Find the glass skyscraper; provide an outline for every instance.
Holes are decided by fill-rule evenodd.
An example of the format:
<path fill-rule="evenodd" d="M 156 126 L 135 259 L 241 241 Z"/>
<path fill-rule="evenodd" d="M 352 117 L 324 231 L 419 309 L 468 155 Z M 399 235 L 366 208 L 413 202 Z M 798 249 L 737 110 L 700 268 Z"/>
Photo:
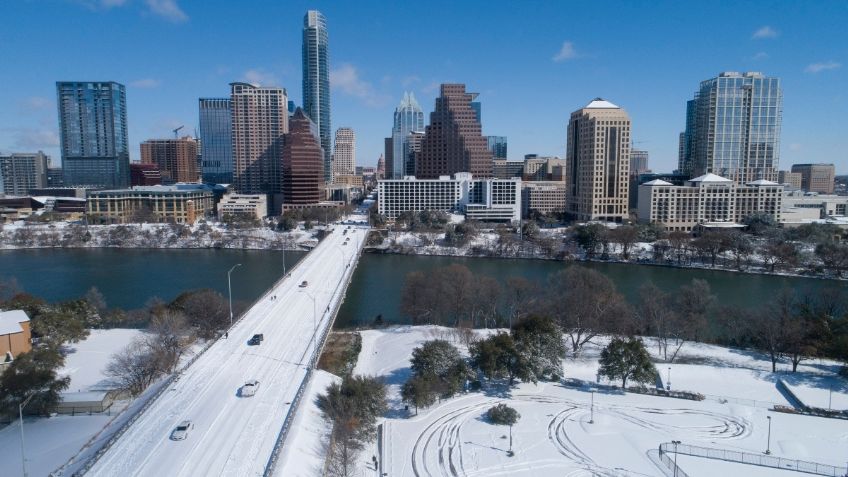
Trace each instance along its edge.
<path fill-rule="evenodd" d="M 410 155 L 409 136 L 412 132 L 424 132 L 424 117 L 423 112 L 416 100 L 413 93 L 405 93 L 399 105 L 395 110 L 392 134 L 392 147 L 391 162 L 392 170 L 386 173 L 387 178 L 400 179 L 410 170 L 408 166 Z"/>
<path fill-rule="evenodd" d="M 325 17 L 318 10 L 309 10 L 304 18 L 302 54 L 302 73 L 303 107 L 305 114 L 319 126 L 320 143 L 323 149 L 325 182 L 330 182 L 332 178 L 332 159 L 329 68 L 329 57 L 328 34 Z"/>
<path fill-rule="evenodd" d="M 492 152 L 494 159 L 498 159 L 507 160 L 507 147 L 508 145 L 506 136 L 487 136 L 487 143 L 488 149 Z"/>
<path fill-rule="evenodd" d="M 233 184 L 233 176 L 232 135 L 231 110 L 231 102 L 229 98 L 199 98 L 199 115 L 202 163 L 201 168 L 202 180 L 207 183 L 224 184 Z"/>
<path fill-rule="evenodd" d="M 684 157 L 680 169 L 690 173 L 693 177 L 708 173 L 713 173 L 742 184 L 762 179 L 776 182 L 779 159 L 779 141 L 782 113 L 782 91 L 779 78 L 765 76 L 761 73 L 749 72 L 744 73 L 724 72 L 717 77 L 702 81 L 699 90 L 695 95 L 692 112 L 687 106 L 687 130 L 684 134 L 684 141 L 691 141 L 691 152 L 684 143 Z"/>
<path fill-rule="evenodd" d="M 62 162 L 65 185 L 88 186 L 98 188 L 123 188 L 129 186 L 130 181 L 125 86 L 115 82 L 56 82 Z"/>

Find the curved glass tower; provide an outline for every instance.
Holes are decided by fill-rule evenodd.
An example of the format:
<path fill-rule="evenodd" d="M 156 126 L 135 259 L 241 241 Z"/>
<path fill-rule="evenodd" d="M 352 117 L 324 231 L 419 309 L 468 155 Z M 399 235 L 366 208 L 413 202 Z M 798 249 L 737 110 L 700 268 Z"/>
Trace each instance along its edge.
<path fill-rule="evenodd" d="M 394 120 L 392 132 L 392 163 L 391 178 L 400 179 L 414 169 L 409 167 L 410 156 L 409 145 L 409 135 L 414 132 L 424 132 L 424 113 L 415 99 L 413 93 L 409 93 L 405 93 L 400 103 L 394 113 Z"/>
<path fill-rule="evenodd" d="M 331 117 L 330 112 L 329 48 L 328 43 L 328 35 L 325 18 L 318 10 L 309 10 L 304 17 L 302 56 L 303 77 L 302 81 L 303 99 L 303 109 L 307 116 L 315 122 L 319 129 L 320 143 L 323 149 L 325 182 L 330 182 L 332 178 Z"/>

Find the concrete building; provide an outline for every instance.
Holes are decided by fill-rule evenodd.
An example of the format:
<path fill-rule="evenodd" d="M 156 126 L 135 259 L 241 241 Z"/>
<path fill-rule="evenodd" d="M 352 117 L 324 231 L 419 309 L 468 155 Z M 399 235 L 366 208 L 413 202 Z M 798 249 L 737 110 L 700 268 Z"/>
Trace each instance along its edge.
<path fill-rule="evenodd" d="M 14 195 L 23 196 L 28 195 L 30 190 L 48 186 L 47 174 L 50 158 L 39 150 L 37 153 L 14 153 L 7 155 L 0 155 L 0 195 Z"/>
<path fill-rule="evenodd" d="M 641 222 L 658 224 L 670 231 L 691 231 L 696 227 L 722 227 L 739 225 L 746 216 L 756 213 L 764 213 L 772 216 L 776 223 L 780 222 L 783 193 L 783 186 L 772 181 L 758 180 L 745 185 L 740 185 L 729 179 L 711 174 L 707 174 L 688 181 L 686 185 L 680 186 L 658 179 L 639 185 L 638 216 Z"/>
<path fill-rule="evenodd" d="M 89 192 L 86 212 L 92 222 L 115 223 L 131 223 L 142 219 L 153 222 L 164 223 L 173 222 L 183 224 L 193 224 L 197 219 L 207 217 L 214 213 L 214 202 L 213 187 L 202 184 L 176 184 L 169 186 L 137 186 L 130 189 L 94 191 Z"/>
<path fill-rule="evenodd" d="M 683 151 L 679 169 L 694 176 L 711 173 L 728 178 L 740 184 L 744 184 L 761 179 L 772 181 L 778 180 L 779 143 L 782 114 L 782 90 L 779 78 L 766 76 L 757 72 L 724 72 L 715 77 L 701 82 L 700 87 L 693 100 L 687 103 L 687 123 L 681 147 Z"/>
<path fill-rule="evenodd" d="M 333 175 L 333 184 L 354 187 L 362 188 L 364 184 L 363 175 L 348 174 L 344 175 Z"/>
<path fill-rule="evenodd" d="M 643 150 L 631 149 L 630 154 L 630 175 L 640 175 L 649 172 L 649 155 L 648 151 Z"/>
<path fill-rule="evenodd" d="M 790 190 L 798 190 L 802 189 L 802 174 L 799 172 L 779 171 L 778 178 L 778 183 L 782 184 Z"/>
<path fill-rule="evenodd" d="M 227 98 L 199 98 L 199 124 L 201 144 L 201 174 L 203 182 L 217 184 L 233 184 L 233 166 L 232 123 L 231 99 Z"/>
<path fill-rule="evenodd" d="M 495 159 L 493 162 L 493 177 L 500 179 L 507 179 L 515 177 L 521 178 L 523 176 L 524 168 L 524 161 L 511 161 L 499 159 Z"/>
<path fill-rule="evenodd" d="M 331 112 L 330 102 L 329 45 L 326 19 L 318 10 L 309 10 L 304 17 L 302 48 L 302 77 L 303 109 L 306 115 L 317 125 L 320 138 L 320 144 L 324 157 L 323 171 L 325 184 L 331 182 L 332 175 Z"/>
<path fill-rule="evenodd" d="M 199 147 L 197 140 L 191 137 L 185 137 L 178 139 L 151 139 L 140 143 L 141 164 L 153 165 L 157 167 L 160 172 L 162 182 L 166 184 L 199 182 L 200 175 L 197 169 L 197 158 Z"/>
<path fill-rule="evenodd" d="M 0 311 L 0 365 L 7 363 L 13 360 L 21 354 L 31 351 L 32 347 L 31 341 L 30 320 L 25 311 L 21 310 L 11 310 L 7 311 Z M 2 367 L 0 367 L 0 372 L 2 372 Z"/>
<path fill-rule="evenodd" d="M 411 133 L 424 133 L 424 114 L 413 93 L 407 91 L 394 112 L 391 142 L 391 155 L 386 154 L 391 160 L 391 164 L 387 164 L 386 178 L 399 179 L 406 175 L 411 175 L 409 171 L 414 171 L 414 164 L 410 164 L 410 152 L 409 137 Z M 389 148 L 389 142 L 385 145 Z"/>
<path fill-rule="evenodd" d="M 461 172 L 468 172 L 479 178 L 492 177 L 492 154 L 487 145 L 487 139 L 482 134 L 482 130 L 477 113 L 472 107 L 473 100 L 477 97 L 477 93 L 467 93 L 465 84 L 442 84 L 440 88 L 440 96 L 436 98 L 435 109 L 430 115 L 430 123 L 425 130 L 425 135 L 421 144 L 421 152 L 416 156 L 415 175 L 422 179 L 436 179 L 441 176 L 455 174 Z"/>
<path fill-rule="evenodd" d="M 301 108 L 297 108 L 291 119 L 290 130 L 284 137 L 282 151 L 282 186 L 283 198 L 285 206 L 315 204 L 324 200 L 325 192 L 323 152 L 321 146 L 318 127 L 305 113 Z"/>
<path fill-rule="evenodd" d="M 56 82 L 57 92 L 60 138 L 65 185 L 116 188 L 128 186 L 130 178 L 129 169 L 129 147 L 128 143 L 126 97 L 124 85 L 114 82 Z"/>
<path fill-rule="evenodd" d="M 829 195 L 814 193 L 804 193 L 801 191 L 792 191 L 786 193 L 783 198 L 783 212 L 787 222 L 790 216 L 801 217 L 807 219 L 824 219 L 832 217 L 848 217 L 848 196 Z"/>
<path fill-rule="evenodd" d="M 522 205 L 523 209 L 522 214 L 526 219 L 532 210 L 544 214 L 559 213 L 563 213 L 566 209 L 566 184 L 563 182 L 545 181 L 543 182 L 522 182 Z"/>
<path fill-rule="evenodd" d="M 807 192 L 816 192 L 824 194 L 833 194 L 835 185 L 835 168 L 834 164 L 829 164 L 820 163 L 816 164 L 793 164 L 791 168 L 792 172 L 801 174 L 801 189 Z"/>
<path fill-rule="evenodd" d="M 346 175 L 350 175 L 354 174 L 356 161 L 355 156 L 355 134 L 352 128 L 343 127 L 336 130 L 333 157 L 333 174 Z"/>
<path fill-rule="evenodd" d="M 268 216 L 267 197 L 265 194 L 245 194 L 229 193 L 224 195 L 217 205 L 217 215 L 219 220 L 224 220 L 225 216 L 241 215 L 248 216 L 260 220 Z"/>
<path fill-rule="evenodd" d="M 626 112 L 614 104 L 597 97 L 583 108 L 572 113 L 568 126 L 566 167 L 567 213 L 576 220 L 585 221 L 595 220 L 620 222 L 628 219 L 629 167 L 631 138 L 630 134 L 631 122 Z"/>
<path fill-rule="evenodd" d="M 232 132 L 233 158 L 233 182 L 236 190 L 240 193 L 264 193 L 278 196 L 281 192 L 280 161 L 282 137 L 289 129 L 289 117 L 287 111 L 287 97 L 285 89 L 276 87 L 261 87 L 246 83 L 231 83 Z M 276 197 L 275 203 L 280 199 Z"/>
<path fill-rule="evenodd" d="M 448 176 L 443 176 L 437 179 L 418 179 L 412 175 L 399 180 L 383 180 L 378 182 L 378 210 L 388 218 L 393 219 L 404 212 L 430 210 L 464 213 L 469 220 L 518 222 L 521 215 L 521 180 L 516 178 L 511 179 L 475 178 L 469 173 L 456 173 L 453 179 Z"/>
<path fill-rule="evenodd" d="M 526 154 L 523 167 L 523 181 L 564 181 L 566 161 L 556 156 L 539 156 L 535 154 Z"/>

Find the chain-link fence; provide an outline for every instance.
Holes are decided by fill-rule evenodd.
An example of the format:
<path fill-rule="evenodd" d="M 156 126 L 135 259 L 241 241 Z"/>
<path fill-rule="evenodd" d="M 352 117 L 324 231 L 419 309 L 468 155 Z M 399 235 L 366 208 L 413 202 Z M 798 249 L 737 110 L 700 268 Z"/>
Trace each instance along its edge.
<path fill-rule="evenodd" d="M 848 469 L 814 462 L 782 458 L 765 454 L 744 452 L 736 450 L 709 448 L 684 444 L 664 443 L 659 446 L 660 459 L 674 471 L 674 464 L 666 454 L 673 453 L 746 464 L 785 470 L 791 470 L 813 474 L 834 477 L 848 477 Z M 686 475 L 679 467 L 676 474 L 681 477 Z"/>

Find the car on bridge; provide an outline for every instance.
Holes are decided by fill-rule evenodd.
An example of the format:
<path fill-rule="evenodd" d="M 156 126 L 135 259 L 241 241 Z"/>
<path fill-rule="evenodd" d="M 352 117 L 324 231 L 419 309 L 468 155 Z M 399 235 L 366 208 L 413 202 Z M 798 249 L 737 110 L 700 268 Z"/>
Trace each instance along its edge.
<path fill-rule="evenodd" d="M 308 281 L 304 280 L 299 286 L 300 288 L 304 288 L 308 286 Z"/>
<path fill-rule="evenodd" d="M 249 380 L 242 386 L 240 394 L 241 397 L 251 397 L 255 395 L 257 391 L 260 384 L 258 380 Z"/>
<path fill-rule="evenodd" d="M 186 420 L 179 423 L 175 429 L 171 433 L 170 439 L 176 441 L 185 440 L 187 437 L 190 430 L 194 428 L 192 421 Z"/>
<path fill-rule="evenodd" d="M 261 334 L 254 334 L 250 339 L 248 342 L 249 345 L 260 345 L 261 343 L 264 339 L 264 335 L 260 333 Z"/>

